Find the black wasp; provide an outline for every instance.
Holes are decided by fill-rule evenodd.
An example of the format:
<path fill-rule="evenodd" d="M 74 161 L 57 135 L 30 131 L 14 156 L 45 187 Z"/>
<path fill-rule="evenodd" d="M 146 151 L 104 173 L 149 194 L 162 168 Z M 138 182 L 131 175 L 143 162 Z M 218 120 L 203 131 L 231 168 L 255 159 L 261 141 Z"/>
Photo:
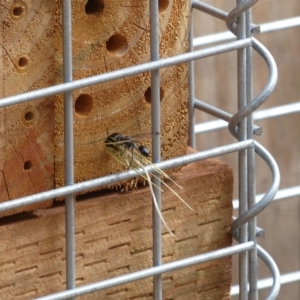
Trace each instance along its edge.
<path fill-rule="evenodd" d="M 132 137 L 118 133 L 113 133 L 106 138 L 105 142 L 106 146 L 111 147 L 118 150 L 118 145 L 122 145 L 124 146 L 124 150 L 122 154 L 124 153 L 126 149 L 130 150 L 132 154 L 132 157 L 131 162 L 132 164 L 133 156 L 133 152 L 134 150 L 138 150 L 142 156 L 147 157 L 149 157 L 150 153 L 149 149 L 145 146 L 141 145 L 137 147 L 136 143 Z M 144 134 L 143 137 L 147 137 Z"/>

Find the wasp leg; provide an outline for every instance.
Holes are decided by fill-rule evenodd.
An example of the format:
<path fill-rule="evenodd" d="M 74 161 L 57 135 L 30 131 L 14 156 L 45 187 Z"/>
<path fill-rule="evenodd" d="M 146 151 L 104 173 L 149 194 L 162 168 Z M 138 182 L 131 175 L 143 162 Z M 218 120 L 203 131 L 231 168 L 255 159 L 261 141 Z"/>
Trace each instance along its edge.
<path fill-rule="evenodd" d="M 131 148 L 131 161 L 128 167 L 128 170 L 132 164 L 133 160 L 133 154 L 134 156 L 133 151 L 135 149 Z"/>
<path fill-rule="evenodd" d="M 128 171 L 129 170 L 132 164 L 133 160 L 133 148 L 129 148 L 125 146 L 127 145 L 124 144 L 124 148 L 121 154 L 120 154 L 122 157 L 125 152 L 127 148 L 130 149 L 131 149 L 131 158 L 130 162 L 127 167 Z"/>

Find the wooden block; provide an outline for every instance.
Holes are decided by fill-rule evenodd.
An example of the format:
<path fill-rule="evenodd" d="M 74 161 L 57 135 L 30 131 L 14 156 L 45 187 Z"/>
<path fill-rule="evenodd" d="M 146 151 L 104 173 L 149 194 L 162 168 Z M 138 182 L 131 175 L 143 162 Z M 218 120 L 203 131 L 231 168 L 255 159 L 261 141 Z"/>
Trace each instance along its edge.
<path fill-rule="evenodd" d="M 75 160 L 75 182 L 81 181 L 115 173 L 125 169 L 106 152 L 104 141 L 108 135 L 117 132 L 131 136 L 151 132 L 151 88 L 150 71 L 142 74 L 136 75 L 74 91 L 74 130 L 75 146 L 74 150 Z M 103 1 L 89 0 L 78 0 L 72 2 L 73 17 L 72 15 L 74 79 L 105 73 L 148 62 L 150 58 L 150 43 L 149 0 L 131 0 L 124 2 L 117 0 Z M 166 159 L 184 154 L 186 149 L 188 117 L 187 111 L 188 89 L 188 64 L 182 64 L 160 70 L 161 79 L 160 83 L 161 115 L 162 158 Z M 188 37 L 190 14 L 190 2 L 183 0 L 174 1 L 160 1 L 159 11 L 160 25 L 160 58 L 168 57 L 187 52 L 188 47 Z M 55 105 L 55 183 L 57 187 L 64 185 L 63 104 L 62 95 L 57 95 Z M 57 80 L 62 83 L 62 40 L 60 31 L 61 19 L 57 18 L 56 45 Z M 151 149 L 151 139 L 143 139 L 143 143 Z M 61 1 L 57 1 L 57 11 L 59 11 Z"/>
<path fill-rule="evenodd" d="M 8 107 L 0 110 L 0 197 L 1 202 L 32 194 L 54 188 L 54 97 L 49 97 Z M 45 87 L 54 84 L 55 80 L 54 51 L 54 1 L 48 1 L 44 2 L 31 0 L 25 2 L 9 0 L 0 3 L 1 25 L 0 39 L 1 43 L 0 54 L 0 97 L 6 97 Z M 53 205 L 51 200 L 42 203 L 21 208 L 0 214 L 1 216 Z"/>
<path fill-rule="evenodd" d="M 140 189 L 126 193 L 111 192 L 76 202 L 75 222 L 76 242 L 76 282 L 77 286 L 109 278 L 150 267 L 152 263 L 152 201 L 148 186 Z M 231 245 L 230 227 L 232 219 L 232 200 L 233 178 L 231 168 L 217 160 L 207 160 L 186 166 L 172 177 L 184 188 L 180 190 L 168 182 L 195 210 L 191 211 L 170 192 L 166 190 L 163 194 L 162 205 L 163 216 L 176 237 L 171 236 L 163 226 L 163 263 L 184 258 Z M 34 211 L 22 220 L 17 215 L 0 219 L 0 234 L 1 238 L 0 251 L 0 299 L 29 299 L 65 289 L 65 241 L 64 207 L 60 206 L 49 209 L 42 209 Z M 222 259 L 163 274 L 164 299 L 230 299 L 231 271 L 231 257 Z M 152 277 L 141 281 L 123 285 L 81 297 L 80 299 L 152 299 Z"/>
<path fill-rule="evenodd" d="M 17 198 L 64 185 L 64 126 L 63 95 L 59 95 L 12 106 L 0 111 L 0 202 Z M 150 72 L 73 91 L 74 117 L 74 129 L 75 183 L 124 170 L 122 166 L 106 153 L 104 140 L 110 134 L 117 132 L 129 135 L 145 132 L 151 133 L 151 103 Z M 18 0 L 8 0 L 0 4 L 2 21 L 0 59 L 0 98 L 38 89 L 63 82 L 62 51 L 62 1 Z M 78 79 L 144 63 L 150 61 L 149 14 L 149 1 L 130 0 L 125 3 L 118 1 L 78 0 L 72 2 L 72 24 L 73 78 Z M 182 64 L 160 70 L 161 82 L 162 158 L 167 159 L 185 154 L 187 135 L 188 64 Z M 187 52 L 190 9 L 190 2 L 183 0 L 175 1 L 160 1 L 159 9 L 160 25 L 160 58 L 168 57 Z M 53 200 L 3 213 L 0 216 L 51 206 Z M 151 142 L 149 138 L 142 142 L 151 149 Z"/>

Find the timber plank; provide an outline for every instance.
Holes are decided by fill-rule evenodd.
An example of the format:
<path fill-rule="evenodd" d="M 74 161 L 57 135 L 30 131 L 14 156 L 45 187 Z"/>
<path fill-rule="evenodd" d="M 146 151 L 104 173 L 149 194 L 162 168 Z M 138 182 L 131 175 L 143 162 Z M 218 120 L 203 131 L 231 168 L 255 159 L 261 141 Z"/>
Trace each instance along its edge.
<path fill-rule="evenodd" d="M 75 236 L 76 242 L 76 284 L 80 285 L 106 279 L 151 267 L 152 263 L 152 201 L 148 186 L 137 190 L 125 193 L 111 192 L 76 202 Z M 231 245 L 230 227 L 232 218 L 232 199 L 233 181 L 231 168 L 216 160 L 208 160 L 188 165 L 172 177 L 182 186 L 182 191 L 169 183 L 195 210 L 191 211 L 170 192 L 166 190 L 163 194 L 162 209 L 166 221 L 176 236 L 171 236 L 164 227 L 162 235 L 163 247 L 163 263 L 168 262 Z M 0 299 L 29 299 L 65 289 L 65 278 L 64 207 L 57 207 L 33 211 L 33 217 L 15 222 L 9 222 L 10 217 L 2 218 L 0 226 L 2 241 L 0 268 L 1 277 L 0 288 Z M 164 299 L 230 299 L 231 269 L 231 258 L 230 257 L 163 274 Z M 82 299 L 152 299 L 152 279 L 148 278 L 140 282 L 134 282 L 80 297 Z"/>

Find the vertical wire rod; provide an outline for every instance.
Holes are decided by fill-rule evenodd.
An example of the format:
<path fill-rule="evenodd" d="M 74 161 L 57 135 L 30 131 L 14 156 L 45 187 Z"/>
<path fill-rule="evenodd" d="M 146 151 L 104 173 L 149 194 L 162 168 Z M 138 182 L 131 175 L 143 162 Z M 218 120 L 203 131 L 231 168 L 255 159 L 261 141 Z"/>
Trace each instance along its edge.
<path fill-rule="evenodd" d="M 247 149 L 238 152 L 238 158 L 239 180 L 238 184 L 239 186 L 239 214 L 242 214 L 248 210 L 247 201 Z M 246 105 L 246 48 L 237 50 L 237 72 L 238 88 L 237 86 L 238 94 L 238 111 Z M 239 275 L 240 297 L 241 300 L 245 300 L 248 299 L 247 285 L 248 285 L 248 252 L 244 252 L 239 254 Z M 237 39 L 245 39 L 245 14 L 243 13 L 238 17 L 237 22 Z M 242 141 L 247 139 L 247 126 L 246 119 L 242 119 L 238 126 L 238 140 Z M 248 236 L 247 224 L 243 224 L 239 230 L 239 243 L 247 242 Z M 237 0 L 237 4 L 238 6 L 242 0 Z"/>
<path fill-rule="evenodd" d="M 152 159 L 153 163 L 159 162 L 161 160 L 160 149 L 161 148 L 160 141 L 160 79 L 159 70 L 151 70 L 151 120 L 152 132 L 159 133 L 158 135 L 153 135 L 152 142 Z M 150 14 L 150 49 L 151 61 L 155 61 L 159 60 L 159 44 L 160 40 L 159 35 L 159 21 L 158 0 L 149 0 Z M 153 203 L 152 208 L 153 236 L 153 266 L 158 266 L 162 264 L 162 248 L 161 231 L 162 231 L 160 218 Z M 153 276 L 153 298 L 156 300 L 162 300 L 162 274 L 157 274 Z M 161 185 L 160 176 L 156 171 L 153 181 L 153 187 L 154 193 L 157 203 L 158 209 L 161 210 L 161 193 L 160 189 Z"/>
<path fill-rule="evenodd" d="M 193 148 L 195 148 L 196 144 L 195 139 L 195 112 L 194 108 L 195 106 L 194 102 L 195 100 L 194 93 L 195 89 L 194 80 L 194 61 L 190 61 L 189 64 L 189 75 L 188 80 L 189 92 L 188 113 L 189 117 L 188 136 L 188 145 Z M 193 14 L 191 14 L 190 21 L 189 42 L 189 52 L 193 52 L 193 41 L 194 37 L 193 32 Z"/>
<path fill-rule="evenodd" d="M 256 39 L 252 38 L 253 42 L 252 46 L 265 61 L 269 69 L 269 76 L 268 81 L 261 93 L 256 98 L 252 100 L 245 106 L 240 109 L 231 119 L 228 125 L 230 132 L 235 136 L 235 130 L 239 123 L 261 105 L 267 99 L 274 89 L 277 81 L 277 77 L 278 77 L 276 64 L 272 56 L 266 48 L 260 43 Z M 250 221 L 266 207 L 274 197 L 279 187 L 280 179 L 280 175 L 277 164 L 273 158 L 259 143 L 255 142 L 255 152 L 267 163 L 271 170 L 272 174 L 272 182 L 270 188 L 260 202 L 255 204 L 253 199 L 253 206 L 249 207 L 249 209 L 242 214 L 233 222 L 231 230 L 234 237 L 237 238 L 238 234 L 238 228 Z M 232 24 L 238 17 L 240 10 L 235 9 L 228 14 L 228 19 L 226 20 L 227 26 L 232 32 L 236 34 L 236 30 Z M 244 8 L 249 9 L 257 0 L 247 0 L 241 4 Z"/>
<path fill-rule="evenodd" d="M 72 91 L 68 91 L 64 93 L 64 153 L 65 175 L 65 186 L 74 184 L 74 169 L 73 165 L 74 161 L 73 144 L 74 144 L 73 137 L 73 110 Z M 67 289 L 75 288 L 75 252 L 74 207 L 74 198 L 73 194 L 66 195 L 65 204 L 65 217 L 66 239 L 66 283 Z M 71 0 L 63 0 L 63 20 L 62 18 L 63 25 L 63 74 L 64 82 L 72 82 L 72 35 L 71 12 Z"/>
<path fill-rule="evenodd" d="M 257 261 L 257 238 L 256 217 L 249 221 L 249 235 L 248 240 L 254 241 L 255 247 L 249 253 L 249 300 L 258 300 L 258 292 L 257 283 L 258 277 L 257 270 L 258 266 Z M 247 150 L 247 170 L 248 192 L 248 207 L 250 208 L 254 206 L 256 202 L 256 198 L 255 165 L 255 155 L 254 148 Z M 246 50 L 246 82 L 247 104 L 251 103 L 253 96 L 253 71 L 252 48 L 248 47 Z M 251 37 L 251 22 L 252 18 L 251 11 L 250 7 L 245 13 L 245 21 L 246 37 Z M 247 118 L 247 139 L 253 139 L 254 126 L 253 119 L 253 112 Z"/>
<path fill-rule="evenodd" d="M 265 61 L 269 69 L 269 76 L 268 81 L 261 93 L 256 98 L 252 100 L 245 106 L 240 109 L 230 120 L 228 126 L 231 133 L 235 136 L 235 127 L 238 127 L 239 123 L 243 120 L 263 103 L 267 99 L 274 89 L 277 81 L 278 73 L 276 64 L 272 56 L 266 48 L 260 43 L 256 39 L 252 38 L 253 42 L 252 46 Z M 271 185 L 268 191 L 259 203 L 257 203 L 250 208 L 233 222 L 232 229 L 233 236 L 237 236 L 238 232 L 238 228 L 248 222 L 264 209 L 274 197 L 278 189 L 280 180 L 280 175 L 277 164 L 273 158 L 259 143 L 255 142 L 255 152 L 263 158 L 270 168 L 273 176 Z M 228 15 L 226 22 L 228 28 L 235 34 L 237 33 L 232 23 L 238 18 L 242 10 L 235 8 Z M 248 9 L 258 0 L 246 0 L 240 4 L 243 9 Z"/>

